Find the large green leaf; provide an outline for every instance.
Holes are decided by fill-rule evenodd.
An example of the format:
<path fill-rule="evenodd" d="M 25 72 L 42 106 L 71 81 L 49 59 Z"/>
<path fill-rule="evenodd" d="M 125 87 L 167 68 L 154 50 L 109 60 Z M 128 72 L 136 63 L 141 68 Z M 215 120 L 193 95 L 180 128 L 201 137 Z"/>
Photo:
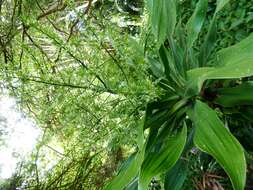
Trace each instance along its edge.
<path fill-rule="evenodd" d="M 153 151 L 149 151 L 142 165 L 141 170 L 139 182 L 139 190 L 147 190 L 148 184 L 149 184 L 152 177 L 161 173 L 164 172 L 168 171 L 176 163 L 180 156 L 183 150 L 186 140 L 187 134 L 187 130 L 186 126 L 184 126 L 182 131 L 179 133 L 175 135 L 168 137 L 163 142 L 159 148 L 159 151 L 155 148 Z"/>
<path fill-rule="evenodd" d="M 201 68 L 192 69 L 188 71 L 187 72 L 187 87 L 185 91 L 185 96 L 190 96 L 197 95 L 200 91 L 201 88 L 204 81 L 204 76 L 208 73 L 214 70 L 214 68 L 210 67 L 199 67 Z"/>
<path fill-rule="evenodd" d="M 240 61 L 232 64 L 228 64 L 220 67 L 214 67 L 216 68 L 211 67 L 207 67 L 194 69 L 187 72 L 188 78 L 188 84 L 186 94 L 189 95 L 197 95 L 200 91 L 203 84 L 205 80 L 212 79 L 233 79 L 245 77 L 253 76 L 253 61 L 252 57 L 247 59 L 243 59 Z"/>
<path fill-rule="evenodd" d="M 245 59 L 233 64 L 229 64 L 221 67 L 217 67 L 213 70 L 207 73 L 203 76 L 202 75 L 202 80 L 213 79 L 230 79 L 237 78 L 248 77 L 253 75 L 253 59 Z"/>
<path fill-rule="evenodd" d="M 165 190 L 180 190 L 182 187 L 187 176 L 188 167 L 187 166 L 187 162 L 184 160 L 178 160 L 178 161 L 168 173 L 166 174 L 165 179 L 164 186 Z"/>
<path fill-rule="evenodd" d="M 221 50 L 217 53 L 216 62 L 215 64 L 218 65 L 229 65 L 236 64 L 246 59 L 249 60 L 249 59 L 253 59 L 253 32 L 252 34 L 247 37 L 247 38 L 236 44 L 227 48 Z"/>
<path fill-rule="evenodd" d="M 174 82 L 177 86 L 182 86 L 184 82 L 180 74 L 181 71 L 182 73 L 182 68 L 176 66 L 179 65 L 174 63 L 173 57 L 167 49 L 162 45 L 159 50 L 159 53 L 160 59 L 163 64 L 165 72 L 167 78 L 170 82 Z"/>
<path fill-rule="evenodd" d="M 147 3 L 148 7 L 151 17 L 152 28 L 158 42 L 158 45 L 163 44 L 165 40 L 173 34 L 176 23 L 176 5 L 175 0 L 147 0 Z"/>
<path fill-rule="evenodd" d="M 216 93 L 217 93 L 217 97 L 215 100 L 216 103 L 222 105 L 226 107 L 232 107 L 238 105 L 253 105 L 253 82 L 251 81 L 247 82 L 245 82 L 242 84 L 232 88 L 226 88 L 218 89 Z"/>
<path fill-rule="evenodd" d="M 138 190 L 138 178 L 137 178 L 133 180 L 124 190 Z"/>
<path fill-rule="evenodd" d="M 188 160 L 183 159 L 179 159 L 175 165 L 167 172 L 165 177 L 164 186 L 165 190 L 180 190 L 182 187 L 187 177 L 187 175 L 189 171 L 188 164 Z M 188 135 L 187 141 L 184 147 L 184 149 L 182 153 L 182 157 L 184 157 L 188 154 L 189 150 L 193 147 L 193 139 L 194 129 L 191 129 L 190 133 Z M 184 125 L 186 126 L 186 122 Z M 187 110 L 189 111 L 189 109 Z M 191 109 L 190 111 L 192 111 Z M 187 113 L 189 114 L 189 112 Z"/>
<path fill-rule="evenodd" d="M 194 108 L 194 112 L 193 116 L 189 115 L 194 123 L 196 130 L 195 128 L 194 144 L 201 150 L 213 156 L 224 169 L 230 178 L 234 189 L 237 190 L 243 190 L 245 186 L 246 176 L 246 163 L 243 149 L 239 142 L 236 139 L 223 124 L 221 120 L 218 117 L 215 111 L 210 108 L 204 103 L 200 101 L 196 101 Z"/>
<path fill-rule="evenodd" d="M 208 0 L 199 0 L 199 1 L 195 10 L 193 14 L 187 23 L 186 28 L 188 35 L 187 42 L 187 46 L 188 48 L 192 47 L 193 44 L 198 37 L 198 36 L 200 32 L 205 19 L 207 9 L 208 5 Z"/>
<path fill-rule="evenodd" d="M 127 162 L 116 177 L 113 178 L 110 182 L 105 188 L 105 190 L 112 190 L 116 189 L 121 190 L 125 188 L 138 174 L 143 158 L 144 154 L 144 151 L 140 151 L 131 156 Z"/>
<path fill-rule="evenodd" d="M 118 175 L 113 178 L 110 182 L 105 188 L 104 190 L 115 190 L 115 189 L 119 190 L 123 190 L 129 183 L 133 181 L 138 174 L 141 167 L 142 162 L 143 162 L 145 150 L 143 128 L 143 121 L 139 122 L 138 129 L 139 130 L 138 135 L 137 142 L 139 150 L 139 151 L 131 155 L 123 164 L 119 171 Z"/>

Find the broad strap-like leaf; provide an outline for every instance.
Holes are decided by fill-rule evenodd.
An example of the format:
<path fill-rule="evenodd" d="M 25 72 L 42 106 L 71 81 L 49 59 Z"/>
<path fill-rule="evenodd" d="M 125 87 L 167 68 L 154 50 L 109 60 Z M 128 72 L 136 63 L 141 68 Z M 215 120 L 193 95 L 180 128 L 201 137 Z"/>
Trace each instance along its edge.
<path fill-rule="evenodd" d="M 216 68 L 211 67 L 207 67 L 194 69 L 187 72 L 188 78 L 188 84 L 186 94 L 189 95 L 197 95 L 200 91 L 203 84 L 205 80 L 212 79 L 233 79 L 247 77 L 253 76 L 253 59 L 249 58 L 247 59 L 242 59 L 241 61 L 233 63 L 234 64 L 229 64 L 219 67 L 214 67 Z"/>
<path fill-rule="evenodd" d="M 182 187 L 187 177 L 188 171 L 189 173 L 188 162 L 190 161 L 183 159 L 179 159 L 175 165 L 166 173 L 165 177 L 164 186 L 165 190 L 181 190 Z M 193 146 L 193 139 L 194 129 L 191 129 L 190 133 L 188 134 L 187 141 L 184 147 L 184 149 L 182 153 L 182 157 L 186 156 L 186 155 Z M 186 123 L 183 124 L 186 126 Z M 189 109 L 188 110 L 189 112 Z"/>
<path fill-rule="evenodd" d="M 208 4 L 208 0 L 199 0 L 199 1 L 193 14 L 187 23 L 186 27 L 187 35 L 188 33 L 187 44 L 188 49 L 191 48 L 193 44 L 196 40 L 197 39 L 200 32 L 203 24 L 205 20 Z"/>
<path fill-rule="evenodd" d="M 139 173 L 144 157 L 145 149 L 144 139 L 143 128 L 143 121 L 140 121 L 138 125 L 139 128 L 137 129 L 139 130 L 138 135 L 137 142 L 139 151 L 135 153 L 130 156 L 123 164 L 119 171 L 118 175 L 113 178 L 110 182 L 105 188 L 104 190 L 113 190 L 117 189 L 118 190 L 122 190 L 132 182 Z"/>
<path fill-rule="evenodd" d="M 249 82 L 245 82 L 235 87 L 231 88 L 222 88 L 217 90 L 216 93 L 217 98 L 213 101 L 216 101 L 214 102 L 221 105 L 225 107 L 231 107 L 239 105 L 253 105 L 253 82 L 251 81 L 247 81 Z"/>
<path fill-rule="evenodd" d="M 253 74 L 253 59 L 245 59 L 233 64 L 229 64 L 222 67 L 216 67 L 214 70 L 207 73 L 206 74 L 203 78 L 204 80 L 211 79 L 232 79 L 252 76 Z"/>
<path fill-rule="evenodd" d="M 215 62 L 216 65 L 221 65 L 219 66 L 228 65 L 232 65 L 242 61 L 246 59 L 248 60 L 252 59 L 253 61 L 253 33 L 247 37 L 247 38 L 236 44 L 227 48 L 220 50 L 217 54 Z"/>
<path fill-rule="evenodd" d="M 200 101 L 196 101 L 196 103 L 194 107 L 193 116 L 190 114 L 189 116 L 194 123 L 195 129 L 194 144 L 201 150 L 213 156 L 217 161 L 224 169 L 228 175 L 232 183 L 234 190 L 244 190 L 246 178 L 246 164 L 244 152 L 243 148 L 237 140 L 224 125 L 217 115 L 215 111 L 211 109 L 208 105 Z"/>
<path fill-rule="evenodd" d="M 105 188 L 105 190 L 115 190 L 113 189 L 123 190 L 138 174 L 142 161 L 143 161 L 144 151 L 140 151 L 129 157 L 129 158 L 124 166 L 120 171 L 118 175 L 113 178 L 110 182 Z"/>
<path fill-rule="evenodd" d="M 124 190 L 138 190 L 138 178 L 137 178 L 133 180 Z"/>
<path fill-rule="evenodd" d="M 187 72 L 187 87 L 185 91 L 185 96 L 192 96 L 197 95 L 200 91 L 202 86 L 205 79 L 204 78 L 206 74 L 214 70 L 214 68 L 210 67 L 199 67 L 201 68 L 192 69 L 188 71 Z"/>
<path fill-rule="evenodd" d="M 175 135 L 168 137 L 162 141 L 164 143 L 160 144 L 159 150 L 158 151 L 155 147 L 153 151 L 149 151 L 144 160 L 141 169 L 141 171 L 139 179 L 139 190 L 147 190 L 148 185 L 153 176 L 154 176 L 167 171 L 171 168 L 172 168 L 179 158 L 183 150 L 184 146 L 186 142 L 187 133 L 187 129 L 185 125 L 182 131 Z"/>
<path fill-rule="evenodd" d="M 164 68 L 162 64 L 157 60 L 151 57 L 148 57 L 148 61 L 150 65 L 150 70 L 151 68 L 152 73 L 155 77 L 159 79 L 160 78 L 164 78 L 165 76 Z"/>
<path fill-rule="evenodd" d="M 187 176 L 188 169 L 187 162 L 184 160 L 178 160 L 177 162 L 171 169 L 168 173 L 166 173 L 164 184 L 164 186 L 165 190 L 180 190 L 182 187 Z"/>
<path fill-rule="evenodd" d="M 165 40 L 173 34 L 176 23 L 176 1 L 174 0 L 147 0 L 147 3 L 151 18 L 151 21 L 153 32 L 158 42 L 158 46 L 159 46 L 164 43 Z"/>
<path fill-rule="evenodd" d="M 181 70 L 180 68 L 176 67 L 176 65 L 173 59 L 171 54 L 170 53 L 164 46 L 165 45 L 161 45 L 160 49 L 159 50 L 159 56 L 162 63 L 164 67 L 166 78 L 170 81 L 174 83 L 178 86 L 182 86 L 184 82 L 180 74 Z"/>

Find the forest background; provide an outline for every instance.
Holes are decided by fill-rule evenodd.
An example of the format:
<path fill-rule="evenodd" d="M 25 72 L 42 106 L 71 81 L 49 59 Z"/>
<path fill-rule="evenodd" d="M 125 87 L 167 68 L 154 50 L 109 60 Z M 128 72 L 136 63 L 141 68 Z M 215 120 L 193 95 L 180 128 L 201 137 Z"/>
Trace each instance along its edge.
<path fill-rule="evenodd" d="M 157 81 L 150 75 L 150 66 L 146 58 L 147 54 L 154 54 L 154 39 L 148 21 L 147 12 L 143 0 L 93 0 L 87 1 L 61 0 L 57 1 L 43 0 L 0 0 L 0 82 L 2 93 L 7 91 L 9 96 L 13 97 L 17 100 L 19 108 L 29 117 L 34 119 L 42 134 L 32 154 L 18 165 L 16 171 L 11 178 L 0 182 L 0 188 L 8 190 L 19 188 L 45 190 L 56 189 L 103 189 L 110 179 L 117 174 L 117 170 L 123 162 L 137 147 L 136 137 L 138 132 L 137 124 L 143 115 L 147 103 L 157 98 L 163 91 L 157 87 Z M 218 15 L 217 30 L 217 40 L 214 51 L 230 46 L 246 38 L 253 30 L 253 0 L 231 0 Z M 229 179 L 217 163 L 206 155 L 196 152 L 191 155 L 189 162 L 188 177 L 184 184 L 184 189 L 232 189 Z M 249 152 L 253 152 L 253 127 L 249 126 L 246 130 L 233 131 L 243 146 L 247 144 Z M 192 14 L 196 6 L 197 0 L 180 0 L 183 14 L 182 22 L 186 21 Z M 200 43 L 216 5 L 216 1 L 210 0 L 208 5 L 207 18 L 204 28 L 204 32 L 196 43 Z M 165 188 L 159 183 L 164 180 L 162 176 L 153 180 L 149 188 L 157 189 Z M 253 175 L 253 163 L 249 167 L 248 187 L 252 187 Z M 48 167 L 50 160 L 55 161 Z M 252 153 L 250 157 L 252 163 Z"/>

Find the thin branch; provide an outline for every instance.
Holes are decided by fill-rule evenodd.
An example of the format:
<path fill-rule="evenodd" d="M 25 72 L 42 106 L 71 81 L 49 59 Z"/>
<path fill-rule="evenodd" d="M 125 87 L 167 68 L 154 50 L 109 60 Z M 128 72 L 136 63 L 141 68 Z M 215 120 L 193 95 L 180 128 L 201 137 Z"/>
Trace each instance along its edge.
<path fill-rule="evenodd" d="M 104 49 L 106 53 L 110 56 L 113 61 L 120 70 L 122 73 L 128 85 L 128 79 L 126 74 L 124 70 L 120 64 L 119 62 L 104 45 L 99 39 L 95 32 L 92 30 L 92 32 L 95 37 L 100 44 L 102 48 L 103 49 Z"/>
<path fill-rule="evenodd" d="M 59 6 L 58 4 L 51 7 L 47 10 L 45 11 L 43 10 L 37 1 L 36 2 L 37 4 L 42 11 L 42 15 L 41 13 L 37 18 L 37 20 L 39 20 L 50 15 L 60 11 L 62 11 L 68 6 L 66 5 L 68 4 L 64 3 Z"/>
<path fill-rule="evenodd" d="M 36 29 L 44 34 L 54 41 L 56 43 L 63 49 L 74 59 L 81 65 L 84 69 L 89 70 L 89 69 L 83 61 L 82 61 L 78 58 L 70 51 L 54 38 L 49 35 L 49 34 L 38 28 L 36 28 Z M 90 73 L 93 74 L 103 85 L 106 90 L 107 88 L 107 91 L 113 93 L 113 91 L 108 88 L 106 84 L 101 77 L 97 74 L 93 72 Z"/>
<path fill-rule="evenodd" d="M 43 146 L 45 146 L 58 154 L 64 157 L 66 157 L 66 155 L 58 151 L 50 146 L 46 144 Z"/>
<path fill-rule="evenodd" d="M 24 50 L 23 45 L 21 48 L 21 51 L 19 61 L 19 68 L 22 69 L 22 61 Z M 25 32 L 26 28 L 24 24 L 22 24 L 23 29 L 22 36 L 22 44 L 24 43 L 25 37 Z"/>
<path fill-rule="evenodd" d="M 115 94 L 117 93 L 113 91 L 106 88 L 99 87 L 97 86 L 93 87 L 83 86 L 71 84 L 65 83 L 61 83 L 45 81 L 31 78 L 21 78 L 21 80 L 28 81 L 37 82 L 35 83 L 40 83 L 48 85 L 63 87 L 72 88 L 80 89 L 91 90 L 97 92 L 106 92 L 114 94 Z"/>
<path fill-rule="evenodd" d="M 47 59 L 51 64 L 52 62 L 52 60 L 48 57 L 47 53 L 42 49 L 44 48 L 42 48 L 37 44 L 35 42 L 31 36 L 30 36 L 26 30 L 24 30 L 24 33 L 32 43 L 35 47 L 37 47 L 40 51 Z"/>
<path fill-rule="evenodd" d="M 39 155 L 39 149 L 36 154 L 35 163 L 35 167 L 36 179 L 36 184 L 37 182 L 36 186 L 38 190 L 39 189 L 40 183 L 39 175 L 37 163 Z"/>
<path fill-rule="evenodd" d="M 69 35 L 67 39 L 67 41 L 68 43 L 71 38 L 74 32 L 74 29 L 76 25 L 77 25 L 80 20 L 79 18 L 77 19 L 76 20 L 72 25 L 70 29 Z M 88 3 L 88 4 L 82 16 L 85 16 L 83 15 L 88 14 L 90 9 L 92 5 L 93 0 L 89 0 Z"/>

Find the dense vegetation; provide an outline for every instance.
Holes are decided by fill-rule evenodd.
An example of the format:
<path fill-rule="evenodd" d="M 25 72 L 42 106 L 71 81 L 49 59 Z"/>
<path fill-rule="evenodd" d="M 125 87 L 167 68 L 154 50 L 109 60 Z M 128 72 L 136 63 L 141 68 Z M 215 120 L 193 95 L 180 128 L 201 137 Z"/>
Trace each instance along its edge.
<path fill-rule="evenodd" d="M 253 173 L 253 106 L 253 35 L 253 0 L 181 0 L 89 0 L 85 1 L 63 0 L 54 1 L 48 0 L 0 0 L 0 75 L 1 89 L 16 98 L 22 111 L 35 120 L 42 133 L 36 148 L 30 157 L 19 164 L 13 177 L 0 183 L 0 187 L 7 190 L 15 188 L 44 190 L 67 189 L 86 190 L 98 189 L 115 190 L 126 189 L 130 190 L 163 189 L 169 190 L 188 189 L 233 189 L 237 190 L 252 189 Z"/>

